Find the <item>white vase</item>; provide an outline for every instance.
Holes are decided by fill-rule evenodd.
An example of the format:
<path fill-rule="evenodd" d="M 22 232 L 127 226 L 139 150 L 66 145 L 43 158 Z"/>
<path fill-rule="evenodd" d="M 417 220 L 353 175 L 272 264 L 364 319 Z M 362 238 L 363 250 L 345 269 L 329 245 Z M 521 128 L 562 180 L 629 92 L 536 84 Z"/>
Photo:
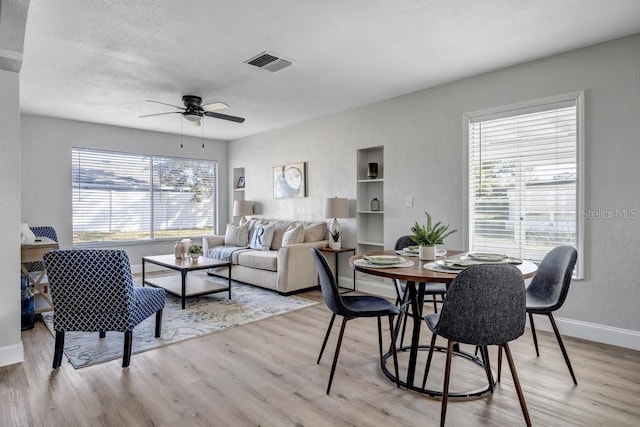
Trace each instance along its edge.
<path fill-rule="evenodd" d="M 341 249 L 341 241 L 337 241 L 330 240 L 329 245 L 331 249 L 337 250 Z"/>
<path fill-rule="evenodd" d="M 432 261 L 436 260 L 436 246 L 434 245 L 428 246 L 424 245 L 420 245 L 419 248 L 419 259 L 421 260 Z"/>

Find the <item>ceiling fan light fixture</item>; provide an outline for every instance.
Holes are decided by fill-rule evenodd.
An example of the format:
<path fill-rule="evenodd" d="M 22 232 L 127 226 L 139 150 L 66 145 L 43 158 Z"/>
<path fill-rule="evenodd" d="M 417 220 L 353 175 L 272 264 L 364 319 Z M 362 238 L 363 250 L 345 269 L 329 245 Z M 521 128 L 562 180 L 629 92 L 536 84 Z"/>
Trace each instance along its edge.
<path fill-rule="evenodd" d="M 199 122 L 201 118 L 201 116 L 197 114 L 191 113 L 187 113 L 183 114 L 183 116 L 185 119 L 191 122 Z"/>

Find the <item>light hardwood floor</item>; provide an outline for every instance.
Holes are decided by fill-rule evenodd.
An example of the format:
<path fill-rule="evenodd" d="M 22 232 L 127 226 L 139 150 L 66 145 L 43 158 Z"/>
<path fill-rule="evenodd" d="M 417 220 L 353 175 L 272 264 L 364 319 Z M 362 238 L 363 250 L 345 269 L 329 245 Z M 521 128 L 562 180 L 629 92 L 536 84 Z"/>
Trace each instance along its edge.
<path fill-rule="evenodd" d="M 328 397 L 325 392 L 339 326 L 337 321 L 321 365 L 314 364 L 331 314 L 322 303 L 309 308 L 132 356 L 130 368 L 122 369 L 120 360 L 76 370 L 64 359 L 60 370 L 51 371 L 54 340 L 42 323 L 22 334 L 25 351 L 25 363 L 0 368 L 0 426 L 330 426 L 421 426 L 438 425 L 441 401 L 398 388 L 379 371 L 375 319 L 357 319 L 349 322 L 331 393 Z M 566 344 L 580 384 L 574 387 L 552 333 L 539 332 L 541 358 L 536 358 L 529 330 L 511 346 L 533 424 L 540 426 L 640 426 L 640 352 L 568 338 Z M 493 394 L 479 399 L 449 402 L 446 425 L 455 426 L 491 425 L 498 426 L 525 425 L 505 360 L 502 382 Z M 463 388 L 476 381 L 477 370 L 462 361 L 454 361 L 451 389 Z M 436 386 L 442 382 L 442 374 L 436 367 L 442 362 L 435 359 L 429 381 Z M 300 296 L 320 300 L 320 292 L 312 291 Z M 492 351 L 492 363 L 496 367 L 496 352 Z"/>

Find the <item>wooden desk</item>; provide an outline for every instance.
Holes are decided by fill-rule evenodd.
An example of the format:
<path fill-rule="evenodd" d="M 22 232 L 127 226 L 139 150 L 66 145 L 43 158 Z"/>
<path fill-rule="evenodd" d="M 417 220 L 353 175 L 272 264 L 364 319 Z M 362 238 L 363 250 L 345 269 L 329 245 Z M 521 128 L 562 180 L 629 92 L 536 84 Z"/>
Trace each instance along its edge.
<path fill-rule="evenodd" d="M 35 278 L 25 267 L 25 263 L 36 262 L 41 262 L 45 253 L 51 250 L 55 250 L 59 249 L 59 244 L 50 238 L 42 237 L 33 243 L 23 243 L 21 246 L 21 272 L 29 278 L 30 285 L 35 295 L 35 314 L 54 310 L 50 294 L 48 291 L 48 283 L 43 281 L 46 276 L 46 271 L 44 267 Z"/>
<path fill-rule="evenodd" d="M 363 255 L 396 255 L 395 251 L 384 251 L 382 252 L 373 252 L 354 256 L 349 259 L 351 267 L 358 271 L 377 276 L 406 281 L 412 311 L 414 318 L 411 345 L 407 348 L 398 348 L 399 352 L 409 351 L 406 382 L 400 381 L 400 384 L 412 390 L 434 396 L 442 396 L 441 392 L 414 385 L 417 358 L 419 350 L 428 350 L 428 346 L 420 345 L 419 340 L 422 321 L 422 311 L 426 283 L 445 283 L 448 287 L 459 272 L 449 273 L 429 270 L 423 267 L 430 261 L 420 260 L 416 257 L 404 257 L 415 262 L 411 267 L 389 268 L 379 268 L 354 264 L 355 261 L 361 259 Z M 529 261 L 524 261 L 518 267 L 522 273 L 524 280 L 533 277 L 537 270 L 537 266 Z M 448 394 L 455 397 L 467 397 L 479 395 L 489 390 L 489 384 L 487 388 Z M 437 259 L 457 259 L 467 252 L 461 251 L 449 250 L 446 256 Z M 478 363 L 479 359 L 456 348 L 455 355 L 461 356 Z M 395 381 L 395 375 L 388 371 L 383 362 L 383 373 Z M 400 322 L 401 316 L 398 316 L 396 327 L 396 337 Z"/>

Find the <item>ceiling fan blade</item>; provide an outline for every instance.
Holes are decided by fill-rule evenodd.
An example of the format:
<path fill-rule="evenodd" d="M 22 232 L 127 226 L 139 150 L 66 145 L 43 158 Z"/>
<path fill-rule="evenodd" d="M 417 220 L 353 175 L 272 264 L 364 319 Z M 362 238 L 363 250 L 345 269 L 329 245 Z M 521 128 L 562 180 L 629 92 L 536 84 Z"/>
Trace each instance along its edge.
<path fill-rule="evenodd" d="M 205 116 L 221 119 L 231 121 L 239 123 L 243 123 L 245 120 L 244 118 L 228 115 L 209 111 L 205 111 L 204 114 Z"/>
<path fill-rule="evenodd" d="M 200 107 L 205 111 L 211 111 L 220 110 L 228 108 L 230 106 L 223 102 L 212 102 L 214 103 L 209 103 L 201 106 L 203 107 Z"/>
<path fill-rule="evenodd" d="M 182 109 L 180 110 L 185 110 L 185 108 L 180 106 L 175 106 L 175 105 L 162 102 L 158 101 L 151 100 L 147 100 L 145 101 L 150 102 L 164 105 L 171 106 L 175 108 Z"/>
<path fill-rule="evenodd" d="M 148 117 L 153 116 L 157 116 L 171 114 L 182 114 L 182 112 L 180 111 L 174 111 L 176 112 L 171 112 L 159 113 L 144 115 L 139 115 L 138 118 Z"/>

